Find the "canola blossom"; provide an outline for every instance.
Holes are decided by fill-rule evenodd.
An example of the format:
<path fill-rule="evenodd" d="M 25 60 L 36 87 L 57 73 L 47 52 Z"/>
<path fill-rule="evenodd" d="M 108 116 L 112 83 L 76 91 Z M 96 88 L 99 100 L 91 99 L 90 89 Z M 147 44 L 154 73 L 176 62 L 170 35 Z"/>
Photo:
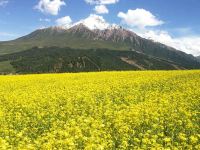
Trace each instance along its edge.
<path fill-rule="evenodd" d="M 54 149 L 87 150 L 101 150 L 156 149 L 175 149 L 200 150 L 200 71 L 142 71 L 134 72 L 129 71 L 125 72 L 112 72 L 90 73 L 66 74 L 53 74 L 12 76 L 0 76 L 0 150 L 37 150 L 41 149 L 48 150 Z"/>

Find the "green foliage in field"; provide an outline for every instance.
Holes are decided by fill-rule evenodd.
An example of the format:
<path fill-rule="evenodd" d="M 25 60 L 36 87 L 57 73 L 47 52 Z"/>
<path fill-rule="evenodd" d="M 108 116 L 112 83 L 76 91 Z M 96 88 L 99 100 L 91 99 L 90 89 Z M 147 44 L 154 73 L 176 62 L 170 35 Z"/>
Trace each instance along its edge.
<path fill-rule="evenodd" d="M 0 62 L 0 73 L 14 73 L 15 71 L 14 67 L 10 64 L 10 61 L 2 61 L 4 62 Z"/>
<path fill-rule="evenodd" d="M 0 149 L 34 149 L 98 149 L 189 149 L 200 149 L 199 141 L 200 135 L 199 131 L 200 91 L 200 71 L 185 71 L 151 72 L 113 72 L 91 73 L 69 74 L 34 75 L 18 76 L 0 76 Z"/>

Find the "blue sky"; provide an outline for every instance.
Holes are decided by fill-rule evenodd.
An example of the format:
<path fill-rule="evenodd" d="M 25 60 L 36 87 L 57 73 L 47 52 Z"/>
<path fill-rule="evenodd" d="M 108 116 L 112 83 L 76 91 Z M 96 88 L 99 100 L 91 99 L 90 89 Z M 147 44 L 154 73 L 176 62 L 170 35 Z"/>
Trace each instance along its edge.
<path fill-rule="evenodd" d="M 95 0 L 72 0 L 0 0 L 0 41 L 11 40 L 31 32 L 39 28 L 44 27 L 52 26 L 56 25 L 56 20 L 63 17 L 68 16 L 71 20 L 71 22 L 76 22 L 87 17 L 91 14 L 95 14 L 104 18 L 106 22 L 120 24 L 127 28 L 131 29 L 140 35 L 146 38 L 151 38 L 158 41 L 180 49 L 181 42 L 178 47 L 177 43 L 185 40 L 189 44 L 182 47 L 183 51 L 196 55 L 200 54 L 200 17 L 200 0 Z M 136 25 L 134 19 L 138 20 L 138 15 L 147 20 L 148 14 L 150 13 L 154 20 L 149 20 L 149 22 L 154 21 L 158 21 L 151 24 L 146 24 L 142 25 L 141 22 Z M 45 10 L 45 5 L 53 1 L 57 1 L 60 5 L 53 9 Z M 94 8 L 101 5 L 105 6 L 107 11 L 101 9 L 100 12 L 95 11 Z M 39 9 L 39 1 L 42 5 Z M 129 16 L 127 10 L 131 10 Z M 119 15 L 120 11 L 122 13 L 121 18 Z M 197 43 L 194 47 L 193 43 Z M 163 39 L 159 40 L 161 36 Z M 146 18 L 143 16 L 147 15 Z"/>

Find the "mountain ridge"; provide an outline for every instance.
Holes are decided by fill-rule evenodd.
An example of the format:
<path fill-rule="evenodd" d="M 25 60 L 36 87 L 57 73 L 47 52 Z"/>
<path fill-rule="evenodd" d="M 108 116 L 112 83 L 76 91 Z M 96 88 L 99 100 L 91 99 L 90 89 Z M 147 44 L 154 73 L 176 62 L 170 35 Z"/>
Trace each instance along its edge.
<path fill-rule="evenodd" d="M 62 48 L 69 47 L 72 49 L 70 50 L 78 49 L 81 54 L 80 50 L 99 49 L 104 49 L 120 51 L 122 50 L 127 51 L 140 53 L 150 57 L 155 58 L 163 59 L 169 62 L 172 62 L 178 64 L 183 68 L 190 69 L 200 68 L 200 64 L 194 56 L 190 55 L 178 50 L 160 43 L 151 40 L 145 39 L 139 36 L 133 32 L 122 27 L 117 25 L 109 26 L 104 29 L 96 29 L 98 28 L 91 29 L 82 23 L 79 23 L 67 28 L 56 26 L 37 30 L 27 35 L 14 40 L 0 43 L 0 55 L 13 54 L 22 52 L 28 50 L 32 49 L 33 47 L 37 47 L 42 49 L 46 49 L 48 47 L 58 47 Z M 130 60 L 124 59 L 125 62 Z"/>
<path fill-rule="evenodd" d="M 200 63 L 200 56 L 196 56 L 197 59 Z"/>

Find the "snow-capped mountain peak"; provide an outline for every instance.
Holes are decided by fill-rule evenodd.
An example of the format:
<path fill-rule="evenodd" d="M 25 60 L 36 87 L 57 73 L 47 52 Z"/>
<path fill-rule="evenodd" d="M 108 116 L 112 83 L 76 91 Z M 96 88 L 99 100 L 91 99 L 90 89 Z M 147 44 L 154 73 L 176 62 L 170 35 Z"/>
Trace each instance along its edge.
<path fill-rule="evenodd" d="M 82 24 L 89 28 L 91 30 L 97 29 L 102 30 L 103 30 L 109 27 L 109 23 L 106 22 L 102 16 L 94 15 L 96 14 L 91 14 L 88 18 L 81 20 L 73 24 L 72 27 L 79 24 Z"/>
<path fill-rule="evenodd" d="M 91 14 L 90 16 L 86 18 L 72 24 L 68 24 L 60 26 L 55 27 L 58 28 L 62 30 L 67 30 L 74 27 L 74 26 L 83 25 L 89 29 L 92 30 L 106 30 L 106 29 L 110 30 L 114 30 L 123 29 L 123 27 L 116 24 L 110 24 L 107 22 L 106 21 L 103 17 L 95 14 Z"/>

